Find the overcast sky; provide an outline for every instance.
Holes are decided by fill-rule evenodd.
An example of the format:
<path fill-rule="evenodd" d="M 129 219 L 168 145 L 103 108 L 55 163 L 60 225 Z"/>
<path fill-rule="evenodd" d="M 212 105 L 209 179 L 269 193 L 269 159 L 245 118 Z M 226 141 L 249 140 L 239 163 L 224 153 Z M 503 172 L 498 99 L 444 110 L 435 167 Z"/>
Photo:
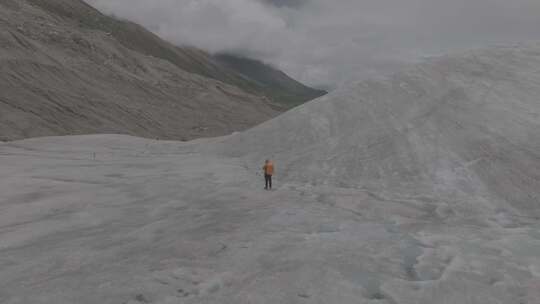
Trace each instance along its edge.
<path fill-rule="evenodd" d="M 388 72 L 402 64 L 417 61 L 423 57 L 453 51 L 490 45 L 518 43 L 530 40 L 540 40 L 540 0 L 85 0 L 101 10 L 140 23 L 164 38 L 180 45 L 193 45 L 211 52 L 233 52 L 245 54 L 275 65 L 300 81 L 315 86 L 334 86 L 338 84 Z"/>

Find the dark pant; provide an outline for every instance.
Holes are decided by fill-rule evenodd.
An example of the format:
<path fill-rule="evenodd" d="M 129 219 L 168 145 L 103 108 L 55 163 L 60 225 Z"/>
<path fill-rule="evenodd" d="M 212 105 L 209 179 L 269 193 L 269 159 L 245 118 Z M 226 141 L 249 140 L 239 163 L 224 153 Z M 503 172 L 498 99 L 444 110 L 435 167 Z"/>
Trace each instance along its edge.
<path fill-rule="evenodd" d="M 272 175 L 265 174 L 265 189 L 272 189 Z"/>

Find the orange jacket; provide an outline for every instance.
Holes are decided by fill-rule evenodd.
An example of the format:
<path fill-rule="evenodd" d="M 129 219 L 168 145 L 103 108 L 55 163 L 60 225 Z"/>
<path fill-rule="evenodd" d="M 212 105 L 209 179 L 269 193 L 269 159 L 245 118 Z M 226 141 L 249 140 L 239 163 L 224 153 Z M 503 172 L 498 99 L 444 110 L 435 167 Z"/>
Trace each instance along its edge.
<path fill-rule="evenodd" d="M 273 175 L 274 173 L 274 166 L 272 162 L 270 162 L 268 163 L 263 166 L 263 170 L 266 175 Z"/>

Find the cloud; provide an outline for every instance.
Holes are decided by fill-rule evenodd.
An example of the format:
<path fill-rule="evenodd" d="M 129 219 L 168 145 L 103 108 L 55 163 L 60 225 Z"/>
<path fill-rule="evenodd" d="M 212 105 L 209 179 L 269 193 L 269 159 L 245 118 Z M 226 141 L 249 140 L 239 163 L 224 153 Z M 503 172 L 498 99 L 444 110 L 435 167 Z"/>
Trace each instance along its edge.
<path fill-rule="evenodd" d="M 300 7 L 308 3 L 310 1 L 308 0 L 263 0 L 263 2 L 279 7 Z"/>
<path fill-rule="evenodd" d="M 278 66 L 294 77 L 308 84 L 319 86 L 334 86 L 338 84 L 388 72 L 403 64 L 417 61 L 424 56 L 486 45 L 514 43 L 529 40 L 540 40 L 540 1 L 535 0 L 351 0 L 117 0 L 86 0 L 104 12 L 112 13 L 144 25 L 162 37 L 180 45 L 192 45 L 213 52 L 235 52 L 250 56 Z"/>

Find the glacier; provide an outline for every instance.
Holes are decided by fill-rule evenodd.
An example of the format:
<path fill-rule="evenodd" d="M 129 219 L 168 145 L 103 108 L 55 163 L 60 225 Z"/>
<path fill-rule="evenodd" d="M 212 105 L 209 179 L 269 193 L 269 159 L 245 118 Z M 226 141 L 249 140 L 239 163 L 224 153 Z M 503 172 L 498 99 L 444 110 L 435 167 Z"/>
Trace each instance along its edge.
<path fill-rule="evenodd" d="M 386 303 L 391 304 L 444 303 L 477 304 L 540 303 L 540 45 L 533 43 L 508 47 L 494 47 L 430 59 L 389 76 L 351 84 L 245 132 L 189 142 L 159 141 L 120 135 L 48 137 L 0 143 L 0 303 Z M 260 169 L 265 158 L 273 158 L 276 164 L 275 191 L 265 191 Z"/>

